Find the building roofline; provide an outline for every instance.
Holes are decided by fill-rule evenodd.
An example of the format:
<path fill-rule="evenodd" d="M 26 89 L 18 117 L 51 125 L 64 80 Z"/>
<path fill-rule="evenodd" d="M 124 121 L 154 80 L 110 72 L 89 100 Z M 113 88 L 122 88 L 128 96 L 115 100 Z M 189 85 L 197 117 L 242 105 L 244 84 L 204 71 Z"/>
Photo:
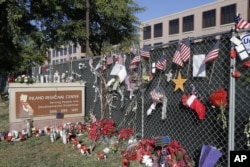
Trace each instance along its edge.
<path fill-rule="evenodd" d="M 195 10 L 199 8 L 208 6 L 213 5 L 217 3 L 220 3 L 222 1 L 227 1 L 225 0 L 216 0 L 218 1 L 207 3 L 208 4 L 199 5 L 199 6 L 187 9 L 177 12 L 169 14 L 163 16 L 148 20 L 141 22 L 143 24 L 154 21 L 159 19 L 160 20 L 165 18 L 168 17 L 180 14 L 181 13 Z"/>

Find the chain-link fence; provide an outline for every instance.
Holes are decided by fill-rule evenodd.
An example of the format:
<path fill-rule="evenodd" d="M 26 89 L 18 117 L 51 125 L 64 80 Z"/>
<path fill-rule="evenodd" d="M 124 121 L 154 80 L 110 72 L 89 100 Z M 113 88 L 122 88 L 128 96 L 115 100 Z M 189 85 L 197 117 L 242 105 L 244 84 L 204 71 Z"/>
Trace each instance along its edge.
<path fill-rule="evenodd" d="M 244 77 L 236 79 L 235 94 L 235 118 L 229 118 L 229 111 L 231 110 L 228 106 L 225 111 L 227 123 L 227 127 L 223 129 L 221 121 L 217 119 L 220 112 L 218 108 L 213 108 L 209 101 L 210 94 L 217 89 L 222 88 L 229 92 L 229 100 L 232 94 L 231 75 L 231 63 L 230 54 L 231 44 L 230 40 L 232 33 L 228 32 L 195 38 L 190 38 L 190 43 L 191 55 L 207 54 L 219 39 L 220 42 L 219 55 L 216 60 L 206 64 L 206 77 L 193 77 L 193 61 L 192 56 L 181 69 L 171 61 L 179 43 L 175 42 L 151 48 L 150 54 L 150 58 L 144 58 L 139 62 L 138 67 L 132 70 L 129 68 L 131 60 L 134 58 L 134 54 L 130 53 L 123 56 L 128 76 L 135 74 L 141 78 L 144 73 L 148 72 L 152 72 L 152 64 L 157 62 L 163 55 L 167 61 L 166 69 L 163 71 L 156 70 L 153 74 L 153 79 L 147 84 L 138 83 L 133 90 L 133 97 L 128 90 L 127 80 L 120 84 L 120 92 L 107 91 L 106 87 L 108 82 L 114 77 L 110 73 L 115 64 L 107 65 L 106 69 L 102 68 L 105 63 L 102 56 L 93 58 L 93 68 L 88 64 L 91 64 L 91 58 L 87 58 L 62 64 L 54 65 L 47 68 L 46 75 L 52 74 L 56 70 L 70 74 L 69 76 L 73 78 L 73 82 L 77 82 L 86 81 L 86 113 L 92 112 L 96 115 L 98 119 L 105 117 L 112 117 L 117 125 L 118 129 L 130 127 L 134 129 L 136 134 L 144 137 L 161 136 L 168 136 L 172 139 L 176 139 L 187 149 L 188 153 L 198 167 L 199 158 L 202 145 L 210 145 L 218 148 L 223 154 L 216 166 L 225 166 L 228 164 L 229 140 L 235 141 L 234 150 L 247 150 L 246 139 L 244 132 L 244 128 L 249 119 L 249 110 L 250 106 L 249 101 L 249 78 Z M 183 94 L 191 94 L 194 89 L 198 98 L 206 107 L 205 120 L 200 120 L 197 116 L 197 112 L 182 105 L 181 99 Z M 153 102 L 149 93 L 158 86 L 167 99 L 167 103 L 163 104 L 157 104 L 151 115 L 147 115 L 147 111 Z M 187 79 L 184 85 L 184 93 L 180 90 L 174 91 L 175 84 L 172 80 L 168 80 L 168 75 L 172 72 L 174 80 L 180 71 L 182 78 Z M 232 133 L 236 135 L 234 139 L 229 139 L 229 134 L 231 130 L 228 125 L 231 119 L 235 120 L 234 125 L 235 129 Z M 237 59 L 236 68 L 244 70 L 245 75 L 249 74 L 249 70 L 241 68 L 242 64 Z M 166 109 L 166 117 L 162 120 L 162 110 L 164 106 Z M 38 76 L 38 68 L 33 68 L 33 74 Z M 79 70 L 79 64 L 83 64 L 83 68 Z M 97 71 L 94 70 L 99 64 L 100 66 Z"/>

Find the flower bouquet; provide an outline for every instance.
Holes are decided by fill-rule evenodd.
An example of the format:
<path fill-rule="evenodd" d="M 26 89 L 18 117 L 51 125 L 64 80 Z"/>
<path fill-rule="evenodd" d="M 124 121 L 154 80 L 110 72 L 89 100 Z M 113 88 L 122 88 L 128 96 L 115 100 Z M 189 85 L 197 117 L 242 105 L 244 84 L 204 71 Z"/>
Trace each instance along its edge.
<path fill-rule="evenodd" d="M 33 78 L 28 75 L 21 75 L 19 76 L 15 79 L 16 84 L 17 83 L 33 83 Z"/>
<path fill-rule="evenodd" d="M 219 108 L 220 112 L 220 113 L 217 118 L 217 120 L 221 120 L 223 124 L 222 126 L 224 130 L 227 126 L 227 120 L 225 114 L 225 110 L 228 104 L 227 99 L 228 94 L 226 90 L 222 88 L 219 89 L 211 93 L 210 98 L 210 102 L 214 107 Z"/>

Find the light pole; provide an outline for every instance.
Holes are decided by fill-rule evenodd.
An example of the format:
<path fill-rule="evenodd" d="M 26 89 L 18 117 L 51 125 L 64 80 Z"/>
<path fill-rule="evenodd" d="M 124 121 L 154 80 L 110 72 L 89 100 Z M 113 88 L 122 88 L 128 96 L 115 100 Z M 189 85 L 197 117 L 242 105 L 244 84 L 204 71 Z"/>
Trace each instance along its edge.
<path fill-rule="evenodd" d="M 86 0 L 86 57 L 90 56 L 89 55 L 89 0 Z"/>

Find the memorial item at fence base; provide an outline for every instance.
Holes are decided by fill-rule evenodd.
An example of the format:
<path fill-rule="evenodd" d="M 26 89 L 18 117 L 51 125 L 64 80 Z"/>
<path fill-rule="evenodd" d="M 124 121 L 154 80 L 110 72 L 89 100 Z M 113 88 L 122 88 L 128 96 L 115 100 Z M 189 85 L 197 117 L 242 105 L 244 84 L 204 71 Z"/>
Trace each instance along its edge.
<path fill-rule="evenodd" d="M 122 167 L 129 167 L 130 165 L 130 163 L 128 159 L 127 158 L 123 158 L 122 161 Z"/>
<path fill-rule="evenodd" d="M 106 160 L 107 156 L 103 151 L 99 151 L 97 154 L 97 160 Z"/>
<path fill-rule="evenodd" d="M 151 156 L 147 155 L 143 155 L 142 158 L 142 164 L 144 164 L 149 167 L 152 167 L 153 163 L 153 158 L 152 160 Z"/>
<path fill-rule="evenodd" d="M 28 75 L 20 75 L 15 79 L 15 83 L 23 83 L 32 84 L 34 82 L 33 78 Z"/>
<path fill-rule="evenodd" d="M 187 79 L 183 79 L 180 72 L 178 72 L 178 75 L 176 79 L 173 79 L 173 81 L 175 84 L 174 92 L 175 91 L 179 89 L 183 92 L 184 92 L 183 84 L 187 81 Z"/>
<path fill-rule="evenodd" d="M 197 115 L 200 120 L 204 120 L 205 118 L 206 109 L 203 103 L 194 95 L 189 95 L 183 94 L 181 100 L 183 105 L 188 107 L 192 109 L 196 112 Z"/>
<path fill-rule="evenodd" d="M 224 130 L 227 126 L 227 119 L 225 115 L 225 110 L 228 105 L 228 94 L 226 90 L 222 88 L 219 89 L 211 93 L 209 98 L 210 104 L 212 104 L 213 107 L 219 108 L 220 112 L 218 115 L 217 120 L 220 120 L 222 123 L 222 127 Z"/>
<path fill-rule="evenodd" d="M 132 135 L 133 137 L 134 133 L 134 130 L 131 128 L 124 128 L 120 130 L 118 134 L 118 139 L 121 140 L 125 140 L 125 141 L 130 139 Z"/>
<path fill-rule="evenodd" d="M 167 152 L 166 159 L 166 165 L 169 166 L 181 166 L 190 167 L 194 166 L 194 165 L 189 156 L 187 153 L 186 149 L 181 145 L 179 143 L 177 140 L 173 140 L 168 144 L 166 148 Z"/>
<path fill-rule="evenodd" d="M 152 137 L 152 138 L 154 141 L 154 145 L 157 146 L 164 147 L 171 142 L 171 140 L 169 136 L 160 136 L 156 137 Z"/>
<path fill-rule="evenodd" d="M 217 162 L 222 155 L 222 154 L 219 150 L 214 147 L 206 145 L 203 145 L 202 148 L 199 161 L 199 167 L 210 167 L 215 166 Z"/>
<path fill-rule="evenodd" d="M 249 149 L 250 147 L 250 117 L 249 120 L 247 124 L 245 124 L 244 133 L 246 136 L 246 145 Z"/>

